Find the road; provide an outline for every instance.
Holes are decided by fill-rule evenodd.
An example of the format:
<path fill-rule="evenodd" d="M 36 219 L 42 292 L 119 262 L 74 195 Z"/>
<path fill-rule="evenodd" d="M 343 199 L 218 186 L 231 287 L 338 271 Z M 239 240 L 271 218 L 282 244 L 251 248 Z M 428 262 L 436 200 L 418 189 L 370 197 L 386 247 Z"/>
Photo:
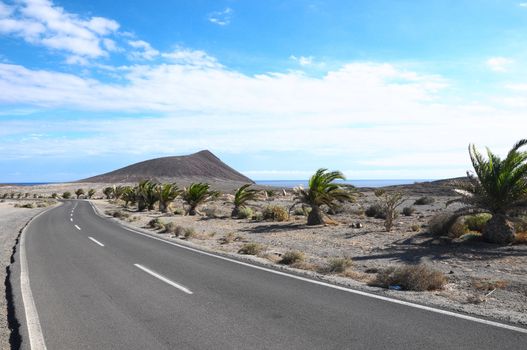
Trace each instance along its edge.
<path fill-rule="evenodd" d="M 315 349 L 519 349 L 527 345 L 527 334 L 357 294 L 266 271 L 183 248 L 127 230 L 115 222 L 98 216 L 87 201 L 68 201 L 34 219 L 25 232 L 25 252 L 30 285 L 47 349 Z M 26 322 L 19 284 L 14 283 L 16 314 L 21 324 L 22 348 L 30 349 Z"/>

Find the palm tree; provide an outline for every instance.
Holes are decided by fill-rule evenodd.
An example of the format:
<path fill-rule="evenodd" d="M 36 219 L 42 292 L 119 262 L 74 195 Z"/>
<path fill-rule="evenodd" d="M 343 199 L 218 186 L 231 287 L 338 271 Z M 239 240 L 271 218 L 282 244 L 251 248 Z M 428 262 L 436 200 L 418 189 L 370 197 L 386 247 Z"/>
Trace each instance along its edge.
<path fill-rule="evenodd" d="M 469 153 L 475 174 L 467 172 L 468 182 L 460 185 L 456 191 L 461 194 L 461 198 L 450 202 L 460 202 L 466 205 L 454 213 L 457 217 L 477 213 L 490 213 L 492 217 L 485 226 L 482 233 L 484 239 L 489 242 L 501 244 L 511 242 L 514 238 L 514 228 L 511 223 L 512 215 L 527 211 L 527 151 L 520 151 L 521 147 L 527 145 L 527 138 L 516 143 L 503 160 L 487 148 L 487 160 L 482 154 L 478 152 L 474 145 L 469 145 Z"/>
<path fill-rule="evenodd" d="M 115 200 L 120 200 L 124 193 L 125 187 L 120 185 L 116 186 L 115 185 L 112 187 L 112 191 L 113 197 Z"/>
<path fill-rule="evenodd" d="M 106 199 L 111 199 L 113 192 L 113 188 L 111 187 L 106 187 L 103 189 L 103 193 L 106 197 Z"/>
<path fill-rule="evenodd" d="M 353 192 L 332 182 L 339 179 L 344 180 L 344 175 L 339 171 L 328 172 L 327 169 L 322 168 L 317 170 L 315 174 L 310 178 L 307 189 L 299 187 L 294 190 L 295 196 L 295 202 L 292 207 L 298 204 L 312 208 L 308 216 L 307 225 L 319 225 L 324 223 L 323 216 L 321 209 L 321 205 L 326 205 L 331 209 L 335 209 L 339 202 L 353 201 L 355 199 Z"/>
<path fill-rule="evenodd" d="M 201 204 L 216 198 L 219 196 L 219 192 L 210 190 L 210 185 L 205 183 L 193 183 L 187 188 L 185 188 L 182 194 L 182 198 L 189 206 L 188 215 L 194 215 L 199 214 L 197 207 Z"/>
<path fill-rule="evenodd" d="M 144 211 L 145 209 L 152 210 L 154 209 L 154 206 L 157 201 L 156 184 L 149 180 L 145 180 L 140 182 L 136 188 L 135 187 L 136 193 L 136 197 L 138 205 L 138 211 Z"/>
<path fill-rule="evenodd" d="M 245 208 L 247 202 L 256 198 L 259 192 L 258 190 L 252 189 L 248 189 L 252 184 L 246 184 L 237 189 L 235 194 L 234 201 L 234 207 L 231 214 L 233 218 L 237 217 L 239 213 L 239 210 Z"/>
<path fill-rule="evenodd" d="M 81 188 L 80 188 L 75 191 L 75 193 L 78 200 L 82 194 L 83 196 L 85 193 L 83 189 Z"/>
<path fill-rule="evenodd" d="M 96 190 L 94 189 L 89 189 L 88 193 L 87 194 L 88 198 L 91 199 L 96 192 Z"/>
<path fill-rule="evenodd" d="M 157 195 L 159 202 L 159 210 L 165 214 L 168 210 L 171 202 L 177 198 L 182 192 L 175 183 L 168 183 L 166 184 L 158 184 L 156 187 Z"/>
<path fill-rule="evenodd" d="M 135 188 L 133 188 L 130 186 L 125 186 L 123 192 L 121 199 L 125 202 L 124 207 L 127 208 L 129 204 L 135 204 L 137 200 L 136 197 L 136 193 Z"/>

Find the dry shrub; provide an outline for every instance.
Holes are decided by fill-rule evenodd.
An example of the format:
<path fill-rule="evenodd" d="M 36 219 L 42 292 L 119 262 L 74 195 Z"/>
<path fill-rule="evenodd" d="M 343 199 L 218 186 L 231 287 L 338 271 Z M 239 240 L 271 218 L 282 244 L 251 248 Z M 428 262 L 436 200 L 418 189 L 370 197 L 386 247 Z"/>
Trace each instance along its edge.
<path fill-rule="evenodd" d="M 411 230 L 414 232 L 419 232 L 421 227 L 421 226 L 417 224 L 413 224 L 411 227 Z"/>
<path fill-rule="evenodd" d="M 242 254 L 251 255 L 256 255 L 263 251 L 263 246 L 257 243 L 246 243 L 248 244 L 244 244 L 239 250 L 238 253 Z"/>
<path fill-rule="evenodd" d="M 237 217 L 239 219 L 249 219 L 253 217 L 253 211 L 252 209 L 248 207 L 244 207 L 239 209 Z"/>
<path fill-rule="evenodd" d="M 455 238 L 459 237 L 468 232 L 468 229 L 464 222 L 462 218 L 455 218 L 452 213 L 445 212 L 447 213 L 441 213 L 431 218 L 429 222 L 429 232 L 434 235 L 439 236 L 450 236 Z"/>
<path fill-rule="evenodd" d="M 501 280 L 494 280 L 483 278 L 474 278 L 471 283 L 472 287 L 478 290 L 483 291 L 491 291 L 495 289 L 502 289 L 506 287 L 507 285 L 507 281 Z"/>
<path fill-rule="evenodd" d="M 165 228 L 165 223 L 162 222 L 161 219 L 158 218 L 152 219 L 148 222 L 147 226 L 156 230 L 164 230 Z"/>
<path fill-rule="evenodd" d="M 527 244 L 527 232 L 518 232 L 515 234 L 514 243 L 517 244 Z"/>
<path fill-rule="evenodd" d="M 369 284 L 371 285 L 386 288 L 397 285 L 398 286 L 405 290 L 418 291 L 428 291 L 442 289 L 447 282 L 446 276 L 441 272 L 433 269 L 423 264 L 417 265 L 410 265 L 399 267 L 393 267 L 387 268 L 378 273 L 375 279 Z"/>
<path fill-rule="evenodd" d="M 421 197 L 416 200 L 415 199 L 414 205 L 429 205 L 434 203 L 435 201 L 436 200 L 432 197 L 426 196 L 422 196 L 424 197 Z"/>
<path fill-rule="evenodd" d="M 402 211 L 403 215 L 406 216 L 412 216 L 414 214 L 415 210 L 415 208 L 413 207 L 404 207 Z"/>
<path fill-rule="evenodd" d="M 287 221 L 289 218 L 289 213 L 284 207 L 275 205 L 276 206 L 268 206 L 264 209 L 263 214 L 263 219 L 268 220 L 277 221 L 281 222 L 282 221 Z"/>
<path fill-rule="evenodd" d="M 374 204 L 369 207 L 365 210 L 365 214 L 367 217 L 371 217 L 379 219 L 386 219 L 386 210 L 379 204 Z"/>
<path fill-rule="evenodd" d="M 226 234 L 221 238 L 219 240 L 220 244 L 227 244 L 231 243 L 235 241 L 240 241 L 244 238 L 243 237 L 232 232 L 230 232 Z"/>
<path fill-rule="evenodd" d="M 352 266 L 353 263 L 351 258 L 334 258 L 329 260 L 327 268 L 327 271 L 331 273 L 343 273 L 347 269 Z"/>
<path fill-rule="evenodd" d="M 183 234 L 184 238 L 188 240 L 196 236 L 196 232 L 195 232 L 194 228 L 190 227 L 189 228 L 185 228 Z"/>
<path fill-rule="evenodd" d="M 288 265 L 296 264 L 304 261 L 305 259 L 305 254 L 299 251 L 288 251 L 282 255 L 282 258 L 279 263 L 281 264 Z"/>

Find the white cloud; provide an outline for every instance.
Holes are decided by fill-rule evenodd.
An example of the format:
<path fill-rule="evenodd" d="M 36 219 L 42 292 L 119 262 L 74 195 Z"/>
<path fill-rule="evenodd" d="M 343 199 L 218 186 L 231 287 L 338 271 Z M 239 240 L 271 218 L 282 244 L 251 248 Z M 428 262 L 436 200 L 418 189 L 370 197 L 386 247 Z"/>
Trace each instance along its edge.
<path fill-rule="evenodd" d="M 518 6 L 525 8 L 527 8 L 527 3 L 519 3 Z"/>
<path fill-rule="evenodd" d="M 62 8 L 54 5 L 50 0 L 22 0 L 17 2 L 10 8 L 1 2 L 0 9 L 0 34 L 16 36 L 20 37 L 29 43 L 43 46 L 51 49 L 65 52 L 73 56 L 87 58 L 94 58 L 105 56 L 115 48 L 115 43 L 112 44 L 106 36 L 114 34 L 120 26 L 116 21 L 100 17 L 93 17 L 85 19 L 75 14 L 67 12 Z"/>
<path fill-rule="evenodd" d="M 291 59 L 294 61 L 298 62 L 301 66 L 308 66 L 313 64 L 313 57 L 311 56 L 300 56 L 298 57 L 294 55 L 291 55 L 290 58 Z"/>
<path fill-rule="evenodd" d="M 502 57 L 491 57 L 493 58 L 489 58 L 486 62 L 486 64 L 492 71 L 499 72 L 506 72 L 508 69 L 510 65 L 514 63 L 514 60 L 508 58 Z"/>
<path fill-rule="evenodd" d="M 233 13 L 232 9 L 227 7 L 227 8 L 223 9 L 225 10 L 212 12 L 208 15 L 208 21 L 217 25 L 224 26 L 230 24 L 231 18 Z"/>
<path fill-rule="evenodd" d="M 132 47 L 136 49 L 138 49 L 138 51 L 131 52 L 130 54 L 133 58 L 138 59 L 151 60 L 160 54 L 161 53 L 157 50 L 151 47 L 149 43 L 142 40 L 132 40 L 127 43 Z"/>
<path fill-rule="evenodd" d="M 194 50 L 182 48 L 177 48 L 174 52 L 164 53 L 161 55 L 172 63 L 177 65 L 190 66 L 206 67 L 213 68 L 213 67 L 220 68 L 221 66 L 214 57 L 210 56 L 206 52 L 199 50 Z"/>

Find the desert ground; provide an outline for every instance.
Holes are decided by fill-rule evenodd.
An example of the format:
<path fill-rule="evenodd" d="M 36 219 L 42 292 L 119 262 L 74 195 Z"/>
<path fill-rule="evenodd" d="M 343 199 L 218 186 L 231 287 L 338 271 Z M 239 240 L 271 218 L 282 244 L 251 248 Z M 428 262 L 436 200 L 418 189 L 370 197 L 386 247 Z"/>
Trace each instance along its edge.
<path fill-rule="evenodd" d="M 527 325 L 527 245 L 521 241 L 503 246 L 481 242 L 477 232 L 465 232 L 459 238 L 448 234 L 432 235 L 429 223 L 435 215 L 456 209 L 455 205 L 447 207 L 446 203 L 455 197 L 455 193 L 444 183 L 433 185 L 419 184 L 387 188 L 403 192 L 406 200 L 399 208 L 399 214 L 391 232 L 386 232 L 383 219 L 365 216 L 365 211 L 379 200 L 371 189 L 359 189 L 356 201 L 345 205 L 328 217 L 328 225 L 306 226 L 306 215 L 300 210 L 291 210 L 289 219 L 282 221 L 263 220 L 260 215 L 267 207 L 277 206 L 289 210 L 294 201 L 291 189 L 275 191 L 275 195 L 248 203 L 254 216 L 244 219 L 234 219 L 230 217 L 233 206 L 231 194 L 225 193 L 218 198 L 199 207 L 201 215 L 193 216 L 185 215 L 185 204 L 180 200 L 173 201 L 169 214 L 157 210 L 138 212 L 134 206 L 125 209 L 123 201 L 103 199 L 101 190 L 109 184 L 89 184 L 73 183 L 24 187 L 0 187 L 0 194 L 13 191 L 40 195 L 46 198 L 53 193 L 73 192 L 78 188 L 98 190 L 91 201 L 99 213 L 127 226 L 198 248 L 304 274 L 327 281 L 419 303 L 519 324 Z M 447 281 L 441 289 L 427 291 L 409 291 L 396 284 L 380 288 L 375 281 L 386 268 L 422 264 L 441 273 Z M 15 203 L 25 203 L 21 200 L 8 200 L 0 206 L 0 218 L 11 212 L 29 213 L 35 209 L 14 208 Z M 301 253 L 304 259 L 291 265 L 279 263 L 292 251 Z M 424 196 L 431 198 L 432 203 L 421 205 L 414 204 L 416 200 Z M 401 212 L 404 207 L 411 207 L 416 210 L 407 216 Z M 7 233 L 2 226 L 2 235 Z"/>

